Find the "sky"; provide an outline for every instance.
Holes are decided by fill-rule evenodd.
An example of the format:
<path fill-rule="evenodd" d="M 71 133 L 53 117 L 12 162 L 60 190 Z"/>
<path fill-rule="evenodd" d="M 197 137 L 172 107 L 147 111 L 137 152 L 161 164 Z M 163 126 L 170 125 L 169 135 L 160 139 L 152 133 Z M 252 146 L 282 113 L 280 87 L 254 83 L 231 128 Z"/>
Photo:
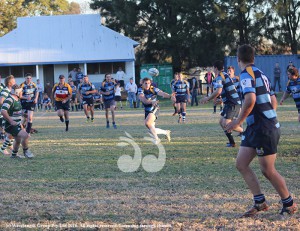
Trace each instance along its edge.
<path fill-rule="evenodd" d="M 84 14 L 88 14 L 95 13 L 95 11 L 94 11 L 89 8 L 89 3 L 90 5 L 91 0 L 68 0 L 69 3 L 74 2 L 78 3 L 81 7 L 82 13 Z"/>

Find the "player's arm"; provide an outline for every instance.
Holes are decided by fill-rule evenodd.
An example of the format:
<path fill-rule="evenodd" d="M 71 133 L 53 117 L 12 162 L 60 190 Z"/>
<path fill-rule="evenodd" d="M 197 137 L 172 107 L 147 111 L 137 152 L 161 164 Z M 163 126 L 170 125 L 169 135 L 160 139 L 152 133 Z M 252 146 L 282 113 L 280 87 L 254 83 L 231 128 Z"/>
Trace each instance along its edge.
<path fill-rule="evenodd" d="M 35 92 L 34 96 L 35 94 L 35 99 L 32 101 L 35 103 L 39 102 L 38 101 L 39 92 L 36 86 L 35 87 Z"/>
<path fill-rule="evenodd" d="M 13 126 L 17 125 L 18 123 L 16 122 L 9 116 L 8 111 L 9 110 L 11 105 L 10 103 L 5 103 L 8 101 L 4 101 L 4 103 L 2 104 L 4 104 L 1 109 L 1 113 L 4 119 L 7 121 Z"/>
<path fill-rule="evenodd" d="M 270 96 L 271 100 L 271 104 L 274 110 L 276 110 L 278 105 L 277 100 L 275 95 L 272 95 Z"/>
<path fill-rule="evenodd" d="M 162 97 L 165 98 L 171 98 L 171 95 L 165 92 L 161 91 L 160 90 L 157 94 Z"/>
<path fill-rule="evenodd" d="M 206 97 L 202 99 L 201 98 L 201 103 L 204 104 L 208 102 L 213 99 L 217 98 L 221 93 L 222 92 L 222 88 L 216 88 L 211 95 Z"/>
<path fill-rule="evenodd" d="M 284 100 L 288 98 L 290 94 L 289 93 L 285 91 L 280 101 L 280 105 L 282 105 Z"/>
<path fill-rule="evenodd" d="M 252 92 L 250 92 L 246 94 L 245 93 L 244 100 L 241 111 L 239 114 L 238 118 L 227 124 L 225 128 L 228 132 L 230 132 L 241 126 L 253 109 L 256 101 L 256 94 Z"/>

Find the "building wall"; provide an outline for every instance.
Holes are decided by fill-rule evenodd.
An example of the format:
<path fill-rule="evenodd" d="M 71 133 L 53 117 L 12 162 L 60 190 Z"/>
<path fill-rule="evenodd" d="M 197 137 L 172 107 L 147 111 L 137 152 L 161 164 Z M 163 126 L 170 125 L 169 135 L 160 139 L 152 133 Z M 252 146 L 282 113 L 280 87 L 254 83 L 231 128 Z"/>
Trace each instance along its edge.
<path fill-rule="evenodd" d="M 294 65 L 298 68 L 300 68 L 300 55 L 266 55 L 262 56 L 255 56 L 255 64 L 270 80 L 273 87 L 274 81 L 274 71 L 275 63 L 278 62 L 281 69 L 281 82 L 282 90 L 285 90 L 286 85 L 288 80 L 287 73 L 287 67 L 289 63 L 289 61 L 292 61 Z M 225 70 L 230 65 L 235 67 L 235 74 L 238 75 L 241 71 L 238 66 L 236 56 L 227 56 L 229 57 L 225 57 Z M 277 86 L 276 88 L 276 93 L 277 91 Z"/>

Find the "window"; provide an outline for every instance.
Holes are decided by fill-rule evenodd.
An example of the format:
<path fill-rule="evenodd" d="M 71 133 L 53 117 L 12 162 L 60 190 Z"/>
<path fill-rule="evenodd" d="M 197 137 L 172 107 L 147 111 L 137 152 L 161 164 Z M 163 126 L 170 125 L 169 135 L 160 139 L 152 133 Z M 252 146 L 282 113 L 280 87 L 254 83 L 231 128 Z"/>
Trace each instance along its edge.
<path fill-rule="evenodd" d="M 24 66 L 24 75 L 21 76 L 25 76 L 27 73 L 31 73 L 33 75 L 31 76 L 36 76 L 36 66 L 30 65 L 32 66 Z"/>
<path fill-rule="evenodd" d="M 123 62 L 116 62 L 114 63 L 113 64 L 113 73 L 116 73 L 119 69 L 120 66 L 125 73 L 125 63 Z"/>
<path fill-rule="evenodd" d="M 10 75 L 9 68 L 10 67 L 0 67 L 0 74 L 2 78 L 5 78 Z"/>
<path fill-rule="evenodd" d="M 11 74 L 15 77 L 24 77 L 23 72 L 23 66 L 12 66 L 11 69 Z"/>
<path fill-rule="evenodd" d="M 113 69 L 112 71 L 112 64 L 114 63 L 100 63 L 100 74 L 111 73 L 112 73 Z"/>
<path fill-rule="evenodd" d="M 87 72 L 88 76 L 90 74 L 99 74 L 99 64 L 97 63 L 88 63 L 87 66 Z"/>
<path fill-rule="evenodd" d="M 76 69 L 79 68 L 79 64 L 68 64 L 68 73 L 74 69 L 75 67 Z"/>

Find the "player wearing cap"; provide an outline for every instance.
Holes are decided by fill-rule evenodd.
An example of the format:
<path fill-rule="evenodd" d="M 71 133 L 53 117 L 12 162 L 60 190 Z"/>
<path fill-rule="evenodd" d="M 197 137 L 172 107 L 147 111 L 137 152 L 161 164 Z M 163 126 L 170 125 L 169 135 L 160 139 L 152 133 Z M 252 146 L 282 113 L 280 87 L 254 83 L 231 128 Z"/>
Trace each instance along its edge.
<path fill-rule="evenodd" d="M 59 79 L 59 83 L 55 84 L 52 91 L 53 97 L 55 100 L 55 110 L 56 110 L 61 122 L 65 122 L 66 127 L 65 131 L 68 131 L 69 127 L 69 116 L 70 104 L 70 100 L 72 96 L 72 90 L 69 84 L 65 82 L 65 76 L 60 74 Z"/>

